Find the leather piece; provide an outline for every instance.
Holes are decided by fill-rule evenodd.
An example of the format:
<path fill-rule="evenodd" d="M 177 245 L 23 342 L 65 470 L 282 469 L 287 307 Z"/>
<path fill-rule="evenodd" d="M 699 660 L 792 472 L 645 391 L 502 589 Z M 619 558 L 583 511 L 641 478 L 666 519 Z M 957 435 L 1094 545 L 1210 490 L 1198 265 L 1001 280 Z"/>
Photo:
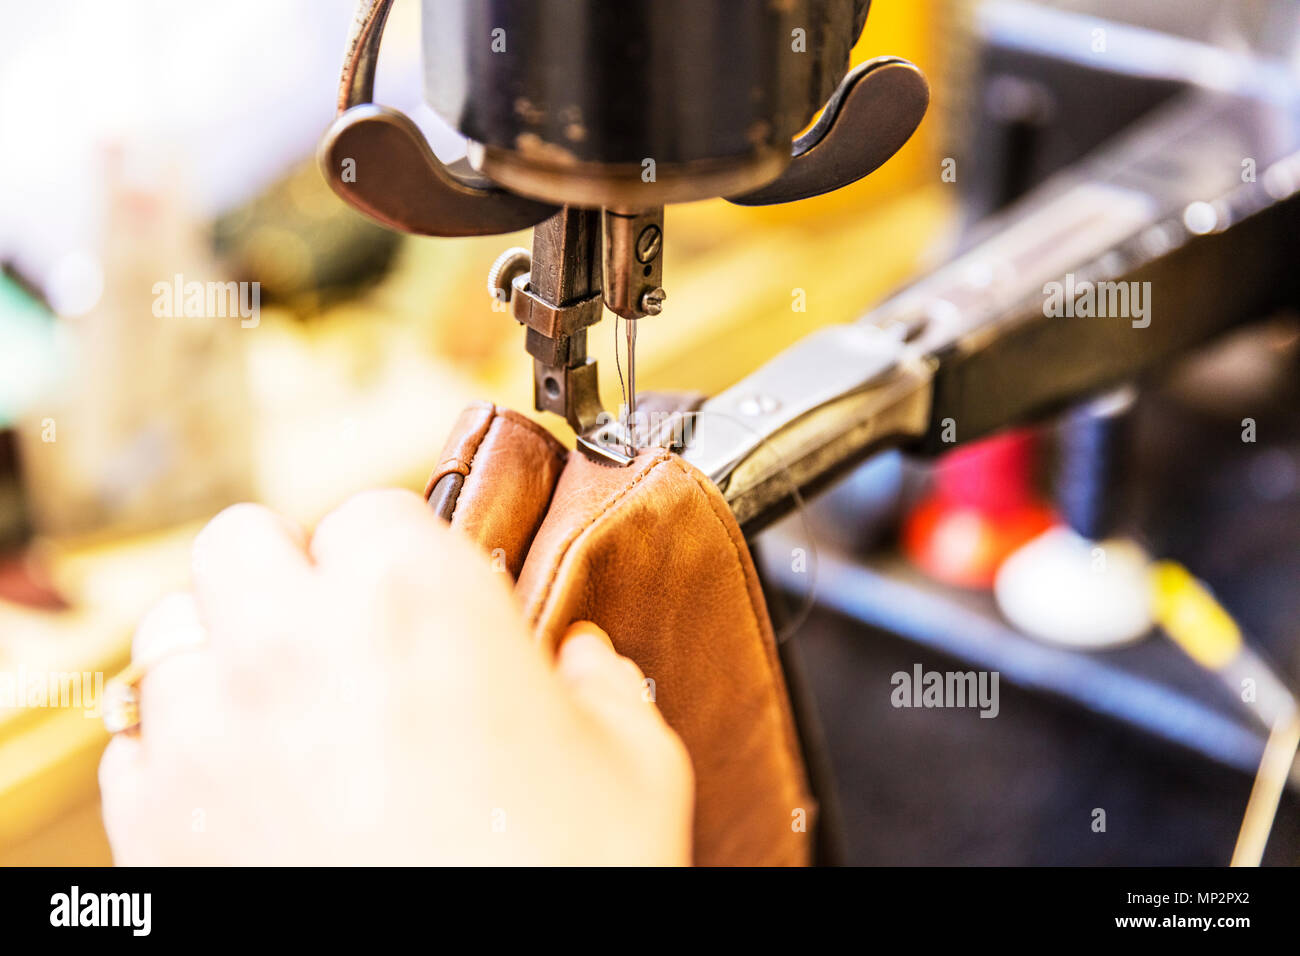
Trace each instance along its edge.
<path fill-rule="evenodd" d="M 463 482 L 450 521 L 490 552 L 502 548 L 527 619 L 537 639 L 554 652 L 570 623 L 588 619 L 608 632 L 617 650 L 637 663 L 653 684 L 656 705 L 687 746 L 695 772 L 694 862 L 698 865 L 806 865 L 812 856 L 817 807 L 809 787 L 768 612 L 748 546 L 719 491 L 703 474 L 666 450 L 647 449 L 627 468 L 600 465 L 580 454 L 568 455 L 554 438 L 526 417 L 478 402 L 462 413 L 426 488 L 426 498 L 447 475 Z M 690 408 L 690 401 L 668 399 L 663 410 Z"/>
<path fill-rule="evenodd" d="M 567 456 L 565 448 L 543 428 L 521 414 L 484 402 L 468 406 L 458 419 L 426 487 L 424 495 L 428 498 L 441 478 L 450 475 L 463 475 L 450 522 L 483 547 L 513 578 L 519 575 L 530 544 L 548 509 L 551 497 Z"/>
<path fill-rule="evenodd" d="M 599 465 L 579 454 L 571 455 L 517 582 L 517 591 L 538 639 L 554 650 L 570 623 L 586 618 L 605 629 L 620 653 L 634 660 L 653 682 L 656 704 L 687 746 L 696 774 L 694 858 L 698 865 L 806 865 L 810 860 L 816 808 L 808 787 L 769 617 L 752 560 L 736 522 L 715 486 L 701 473 L 668 451 L 647 450 L 625 469 Z"/>
<path fill-rule="evenodd" d="M 461 412 L 453 426 L 439 459 L 426 485 L 425 493 L 426 499 L 438 481 L 447 474 L 456 473 L 463 476 L 468 475 L 473 458 L 495 415 L 497 409 L 490 403 L 481 402 L 472 404 Z"/>

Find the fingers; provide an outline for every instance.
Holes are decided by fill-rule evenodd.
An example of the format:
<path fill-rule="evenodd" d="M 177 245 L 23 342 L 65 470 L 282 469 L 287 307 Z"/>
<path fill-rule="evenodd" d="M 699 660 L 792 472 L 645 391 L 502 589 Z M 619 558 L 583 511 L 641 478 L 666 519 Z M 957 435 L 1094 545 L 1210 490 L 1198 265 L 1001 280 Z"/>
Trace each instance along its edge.
<path fill-rule="evenodd" d="M 140 738 L 147 755 L 168 756 L 184 749 L 208 733 L 217 694 L 212 649 L 206 645 L 206 630 L 200 621 L 196 602 L 191 594 L 174 594 L 165 598 L 146 615 L 137 630 L 133 643 L 132 660 L 146 667 L 139 686 Z"/>
<path fill-rule="evenodd" d="M 164 598 L 142 619 L 132 642 L 132 661 L 145 669 L 139 683 L 140 726 L 138 732 L 116 734 L 110 741 L 100 760 L 99 777 L 103 819 L 117 865 L 150 862 L 140 855 L 148 851 L 148 841 L 140 838 L 147 830 L 157 796 L 148 781 L 150 765 L 175 768 L 175 756 L 195 746 L 197 720 L 211 717 L 215 698 L 212 663 L 194 599 L 191 594 L 173 594 Z"/>
<path fill-rule="evenodd" d="M 267 637 L 302 626 L 286 613 L 286 595 L 306 588 L 311 581 L 311 566 L 304 550 L 305 536 L 300 528 L 266 508 L 252 504 L 239 504 L 222 511 L 196 537 L 193 552 L 193 582 L 200 617 L 216 641 L 231 644 L 231 650 L 257 652 Z"/>
<path fill-rule="evenodd" d="M 614 688 L 628 689 L 632 680 L 639 689 L 643 676 L 636 664 L 615 651 L 612 641 L 604 630 L 591 621 L 579 621 L 571 624 L 561 639 L 557 663 L 560 671 L 566 678 L 576 681 L 592 679 L 599 680 Z"/>
<path fill-rule="evenodd" d="M 172 652 L 202 645 L 205 639 L 205 631 L 199 620 L 197 608 L 193 595 L 188 593 L 175 593 L 165 597 L 145 615 L 137 629 L 132 644 L 132 661 L 159 667 Z"/>
<path fill-rule="evenodd" d="M 572 640 L 579 640 L 579 645 L 574 650 L 579 653 L 584 653 L 580 645 L 592 639 L 604 645 L 610 650 L 614 650 L 613 642 L 605 631 L 592 621 L 576 621 L 569 626 L 561 639 L 561 646 Z"/>
<path fill-rule="evenodd" d="M 431 638 L 444 647 L 517 646 L 524 633 L 509 575 L 493 572 L 487 555 L 435 516 L 421 497 L 405 490 L 377 490 L 358 494 L 319 522 L 308 549 L 326 588 L 346 588 L 366 602 L 362 610 L 388 616 L 405 607 L 426 609 L 418 618 L 399 630 L 413 642 Z M 434 608 L 440 609 L 435 621 L 427 611 Z"/>
<path fill-rule="evenodd" d="M 690 758 L 681 740 L 664 719 L 654 701 L 653 684 L 633 661 L 618 654 L 607 634 L 592 622 L 583 621 L 572 624 L 562 639 L 557 658 L 557 670 L 579 707 L 596 722 L 615 744 L 618 753 L 673 795 L 673 799 L 689 805 L 693 788 L 693 773 Z M 689 852 L 683 849 L 684 858 L 689 858 Z M 688 834 L 683 845 L 689 846 Z"/>
<path fill-rule="evenodd" d="M 139 737 L 123 734 L 113 736 L 101 758 L 99 769 L 99 781 L 103 820 L 115 861 L 118 865 L 130 865 L 136 861 L 130 857 L 131 849 L 139 842 L 134 838 L 143 809 L 143 752 Z"/>
<path fill-rule="evenodd" d="M 557 670 L 583 706 L 605 719 L 620 720 L 644 710 L 651 719 L 661 720 L 656 708 L 645 706 L 654 699 L 644 675 L 634 662 L 618 654 L 607 634 L 592 622 L 583 621 L 572 624 L 562 639 L 557 658 Z"/>
<path fill-rule="evenodd" d="M 415 560 L 437 560 L 451 537 L 446 526 L 432 512 L 422 498 L 408 491 L 393 489 L 382 489 L 357 494 L 320 521 L 311 539 L 309 553 L 318 566 L 354 567 L 373 563 L 377 556 L 397 553 Z"/>

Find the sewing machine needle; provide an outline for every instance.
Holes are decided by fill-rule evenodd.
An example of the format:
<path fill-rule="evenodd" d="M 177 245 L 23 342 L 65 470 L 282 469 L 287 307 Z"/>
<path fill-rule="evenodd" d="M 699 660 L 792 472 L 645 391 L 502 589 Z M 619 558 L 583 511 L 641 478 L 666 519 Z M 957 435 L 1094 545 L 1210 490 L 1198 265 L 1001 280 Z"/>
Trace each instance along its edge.
<path fill-rule="evenodd" d="M 636 426 L 635 416 L 636 412 L 635 347 L 638 321 L 633 319 L 625 320 L 628 367 L 628 395 L 626 432 L 628 436 L 631 454 L 635 454 L 637 449 Z"/>

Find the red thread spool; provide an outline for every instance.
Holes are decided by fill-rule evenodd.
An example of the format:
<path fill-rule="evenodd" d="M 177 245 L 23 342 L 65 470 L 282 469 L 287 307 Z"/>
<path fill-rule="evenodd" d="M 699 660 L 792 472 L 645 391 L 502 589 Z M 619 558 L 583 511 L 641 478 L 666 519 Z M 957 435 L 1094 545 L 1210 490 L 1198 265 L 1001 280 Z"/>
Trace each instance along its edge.
<path fill-rule="evenodd" d="M 1034 486 L 1036 435 L 1028 429 L 1008 431 L 949 452 L 936 464 L 934 489 L 906 519 L 903 530 L 903 548 L 909 559 L 934 578 L 955 586 L 978 589 L 991 589 L 998 567 L 1010 554 L 1055 523 L 1054 513 L 1039 497 Z"/>

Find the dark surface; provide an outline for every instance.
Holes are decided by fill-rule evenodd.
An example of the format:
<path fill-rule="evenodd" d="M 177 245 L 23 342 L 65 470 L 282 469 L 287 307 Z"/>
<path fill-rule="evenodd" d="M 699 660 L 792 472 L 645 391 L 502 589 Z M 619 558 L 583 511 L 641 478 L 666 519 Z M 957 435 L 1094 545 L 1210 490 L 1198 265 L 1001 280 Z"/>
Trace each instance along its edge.
<path fill-rule="evenodd" d="M 549 144 L 576 161 L 631 165 L 653 156 L 660 168 L 751 155 L 757 146 L 785 146 L 825 103 L 849 65 L 849 52 L 867 20 L 868 0 L 794 0 L 781 4 L 711 0 L 494 0 L 425 0 L 423 22 L 428 100 L 438 113 L 470 140 L 503 149 L 520 150 L 521 141 Z M 790 40 L 794 28 L 806 30 L 806 51 L 795 51 Z M 504 31 L 505 49 L 494 49 L 490 41 L 496 28 Z"/>
<path fill-rule="evenodd" d="M 1156 743 L 1087 712 L 1001 683 L 999 716 L 981 719 L 977 710 L 893 708 L 890 675 L 920 662 L 926 670 L 968 669 L 962 665 L 826 612 L 816 611 L 799 632 L 804 661 L 836 779 L 847 864 L 896 865 L 1225 865 L 1230 858 L 1251 784 L 1249 777 Z M 1283 803 L 1266 858 L 1268 864 L 1300 861 L 1300 804 L 1290 795 Z M 1106 810 L 1106 833 L 1092 832 L 1094 808 Z"/>
<path fill-rule="evenodd" d="M 972 666 L 826 610 L 816 610 L 795 632 L 811 699 L 823 729 L 843 823 L 846 862 L 854 864 L 1227 865 L 1252 783 L 1250 776 L 1060 699 L 999 682 L 1000 715 L 982 720 L 975 709 L 894 709 L 890 675 L 919 663 L 927 670 L 972 670 Z M 1300 405 L 1300 323 L 1291 317 L 1246 329 L 1179 367 L 1140 401 L 1128 451 L 1130 515 L 1126 524 L 1156 556 L 1174 556 L 1207 582 L 1244 629 L 1247 641 L 1295 685 L 1300 682 Z M 1300 864 L 1300 800 L 1290 792 L 1283 798 L 1264 863 Z M 865 523 L 852 536 L 884 546 L 890 538 L 879 520 Z M 774 597 L 774 614 L 797 616 L 798 597 Z M 1172 663 L 1163 678 L 1185 688 L 1194 686 Z M 1106 833 L 1092 832 L 1093 809 L 1106 810 Z M 1256 441 L 1243 441 L 1245 419 L 1255 422 Z M 886 515 L 891 494 L 879 494 L 875 510 Z M 1116 656 L 1141 654 L 1139 647 L 1109 652 Z"/>

